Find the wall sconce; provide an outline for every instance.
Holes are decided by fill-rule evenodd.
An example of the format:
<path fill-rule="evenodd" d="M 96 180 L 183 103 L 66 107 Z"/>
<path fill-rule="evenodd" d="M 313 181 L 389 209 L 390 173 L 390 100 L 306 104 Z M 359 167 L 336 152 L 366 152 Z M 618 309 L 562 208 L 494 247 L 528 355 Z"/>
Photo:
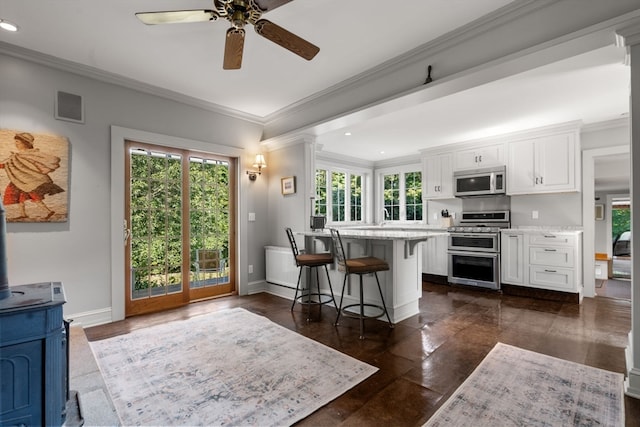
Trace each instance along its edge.
<path fill-rule="evenodd" d="M 257 175 L 261 175 L 261 170 L 267 166 L 265 160 L 264 156 L 261 154 L 257 154 L 254 162 L 253 167 L 258 169 L 256 173 L 256 171 L 246 171 L 247 175 L 249 175 L 249 179 L 252 181 L 256 181 Z"/>

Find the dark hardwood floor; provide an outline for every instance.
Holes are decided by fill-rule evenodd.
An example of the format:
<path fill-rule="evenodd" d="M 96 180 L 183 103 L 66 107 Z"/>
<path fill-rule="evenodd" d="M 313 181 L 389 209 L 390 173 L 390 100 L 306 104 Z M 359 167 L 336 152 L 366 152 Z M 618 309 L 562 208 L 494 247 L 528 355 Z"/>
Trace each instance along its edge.
<path fill-rule="evenodd" d="M 279 324 L 379 368 L 377 373 L 297 424 L 301 426 L 381 426 L 421 426 L 475 368 L 498 341 L 568 360 L 616 372 L 625 373 L 625 358 L 624 354 L 631 322 L 630 301 L 605 298 L 585 299 L 582 304 L 554 302 L 440 285 L 424 282 L 419 314 L 399 323 L 391 330 L 385 322 L 369 320 L 366 324 L 366 340 L 360 340 L 357 319 L 343 319 L 338 327 L 333 327 L 336 311 L 328 306 L 312 311 L 312 322 L 307 322 L 307 312 L 298 305 L 290 312 L 291 301 L 267 294 L 239 297 L 229 297 L 197 303 L 176 310 L 130 318 L 123 321 L 86 329 L 87 338 L 92 341 L 124 333 L 135 329 L 231 307 L 241 307 L 266 317 Z M 626 426 L 640 426 L 640 400 L 625 397 Z"/>

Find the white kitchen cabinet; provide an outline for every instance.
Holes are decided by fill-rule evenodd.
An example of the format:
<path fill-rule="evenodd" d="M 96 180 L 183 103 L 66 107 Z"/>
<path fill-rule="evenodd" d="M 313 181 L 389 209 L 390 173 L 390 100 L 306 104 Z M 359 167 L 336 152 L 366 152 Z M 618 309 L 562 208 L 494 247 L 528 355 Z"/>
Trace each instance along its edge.
<path fill-rule="evenodd" d="M 529 274 L 530 276 L 530 286 L 533 287 L 568 292 L 577 292 L 575 280 L 575 269 L 560 268 L 556 268 L 540 266 L 530 266 Z"/>
<path fill-rule="evenodd" d="M 425 189 L 425 199 L 449 198 L 453 198 L 453 178 L 451 154 L 446 153 L 427 157 L 424 159 L 426 172 Z"/>
<path fill-rule="evenodd" d="M 575 234 L 556 232 L 538 232 L 529 234 L 527 239 L 528 281 L 528 285 L 532 287 L 560 291 L 577 293 L 581 292 L 582 286 L 581 273 L 582 267 L 581 240 L 579 234 Z"/>
<path fill-rule="evenodd" d="M 580 180 L 578 176 L 579 170 L 577 163 L 579 159 L 579 146 L 576 133 L 572 132 L 512 142 L 508 143 L 507 180 L 507 194 L 511 195 L 520 194 L 545 193 L 572 191 L 579 191 Z"/>
<path fill-rule="evenodd" d="M 581 293 L 582 289 L 581 238 L 580 232 L 566 231 L 554 231 L 534 229 L 511 229 L 501 231 L 501 282 L 507 284 L 574 293 Z"/>
<path fill-rule="evenodd" d="M 461 150 L 454 152 L 454 170 L 476 169 L 486 167 L 501 166 L 505 165 L 504 144 L 499 144 L 497 145 L 492 145 L 470 149 Z"/>
<path fill-rule="evenodd" d="M 521 232 L 503 231 L 501 234 L 501 282 L 510 284 L 519 285 L 525 284 L 526 259 L 525 258 L 525 235 Z"/>
<path fill-rule="evenodd" d="M 560 248 L 552 247 L 542 247 L 530 246 L 529 255 L 529 261 L 530 265 L 540 265 L 554 267 L 562 267 L 573 268 L 575 255 L 573 247 L 564 247 Z"/>
<path fill-rule="evenodd" d="M 422 251 L 423 259 L 423 273 L 441 276 L 448 276 L 448 235 L 441 235 L 430 238 L 425 242 L 424 241 Z"/>

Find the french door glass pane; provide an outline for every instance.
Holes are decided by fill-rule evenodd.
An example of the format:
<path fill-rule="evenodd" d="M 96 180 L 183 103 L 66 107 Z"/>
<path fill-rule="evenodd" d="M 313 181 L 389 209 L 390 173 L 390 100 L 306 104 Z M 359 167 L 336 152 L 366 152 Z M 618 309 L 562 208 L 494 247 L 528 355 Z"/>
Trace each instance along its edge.
<path fill-rule="evenodd" d="M 130 151 L 131 157 L 130 185 L 131 191 L 131 296 L 132 300 L 182 292 L 181 246 L 178 242 L 182 240 L 181 166 L 182 156 L 135 148 Z"/>
<path fill-rule="evenodd" d="M 190 288 L 215 286 L 229 283 L 229 262 L 230 222 L 229 212 L 230 194 L 230 162 L 196 157 L 189 157 L 190 192 L 190 254 L 192 268 L 190 278 Z"/>

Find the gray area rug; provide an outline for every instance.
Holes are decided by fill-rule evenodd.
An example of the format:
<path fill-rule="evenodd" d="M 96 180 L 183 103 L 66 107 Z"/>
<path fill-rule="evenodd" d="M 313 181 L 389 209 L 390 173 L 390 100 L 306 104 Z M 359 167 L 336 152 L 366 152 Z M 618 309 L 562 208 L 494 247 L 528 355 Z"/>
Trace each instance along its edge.
<path fill-rule="evenodd" d="M 567 361 L 504 344 L 498 343 L 474 371 L 424 426 L 445 426 L 614 426 L 624 426 L 623 387 L 623 375 Z"/>
<path fill-rule="evenodd" d="M 376 372 L 376 368 L 282 327 L 261 316 L 237 308 L 199 316 L 139 330 L 123 335 L 90 343 L 123 425 L 260 425 L 289 425 L 305 417 Z"/>

